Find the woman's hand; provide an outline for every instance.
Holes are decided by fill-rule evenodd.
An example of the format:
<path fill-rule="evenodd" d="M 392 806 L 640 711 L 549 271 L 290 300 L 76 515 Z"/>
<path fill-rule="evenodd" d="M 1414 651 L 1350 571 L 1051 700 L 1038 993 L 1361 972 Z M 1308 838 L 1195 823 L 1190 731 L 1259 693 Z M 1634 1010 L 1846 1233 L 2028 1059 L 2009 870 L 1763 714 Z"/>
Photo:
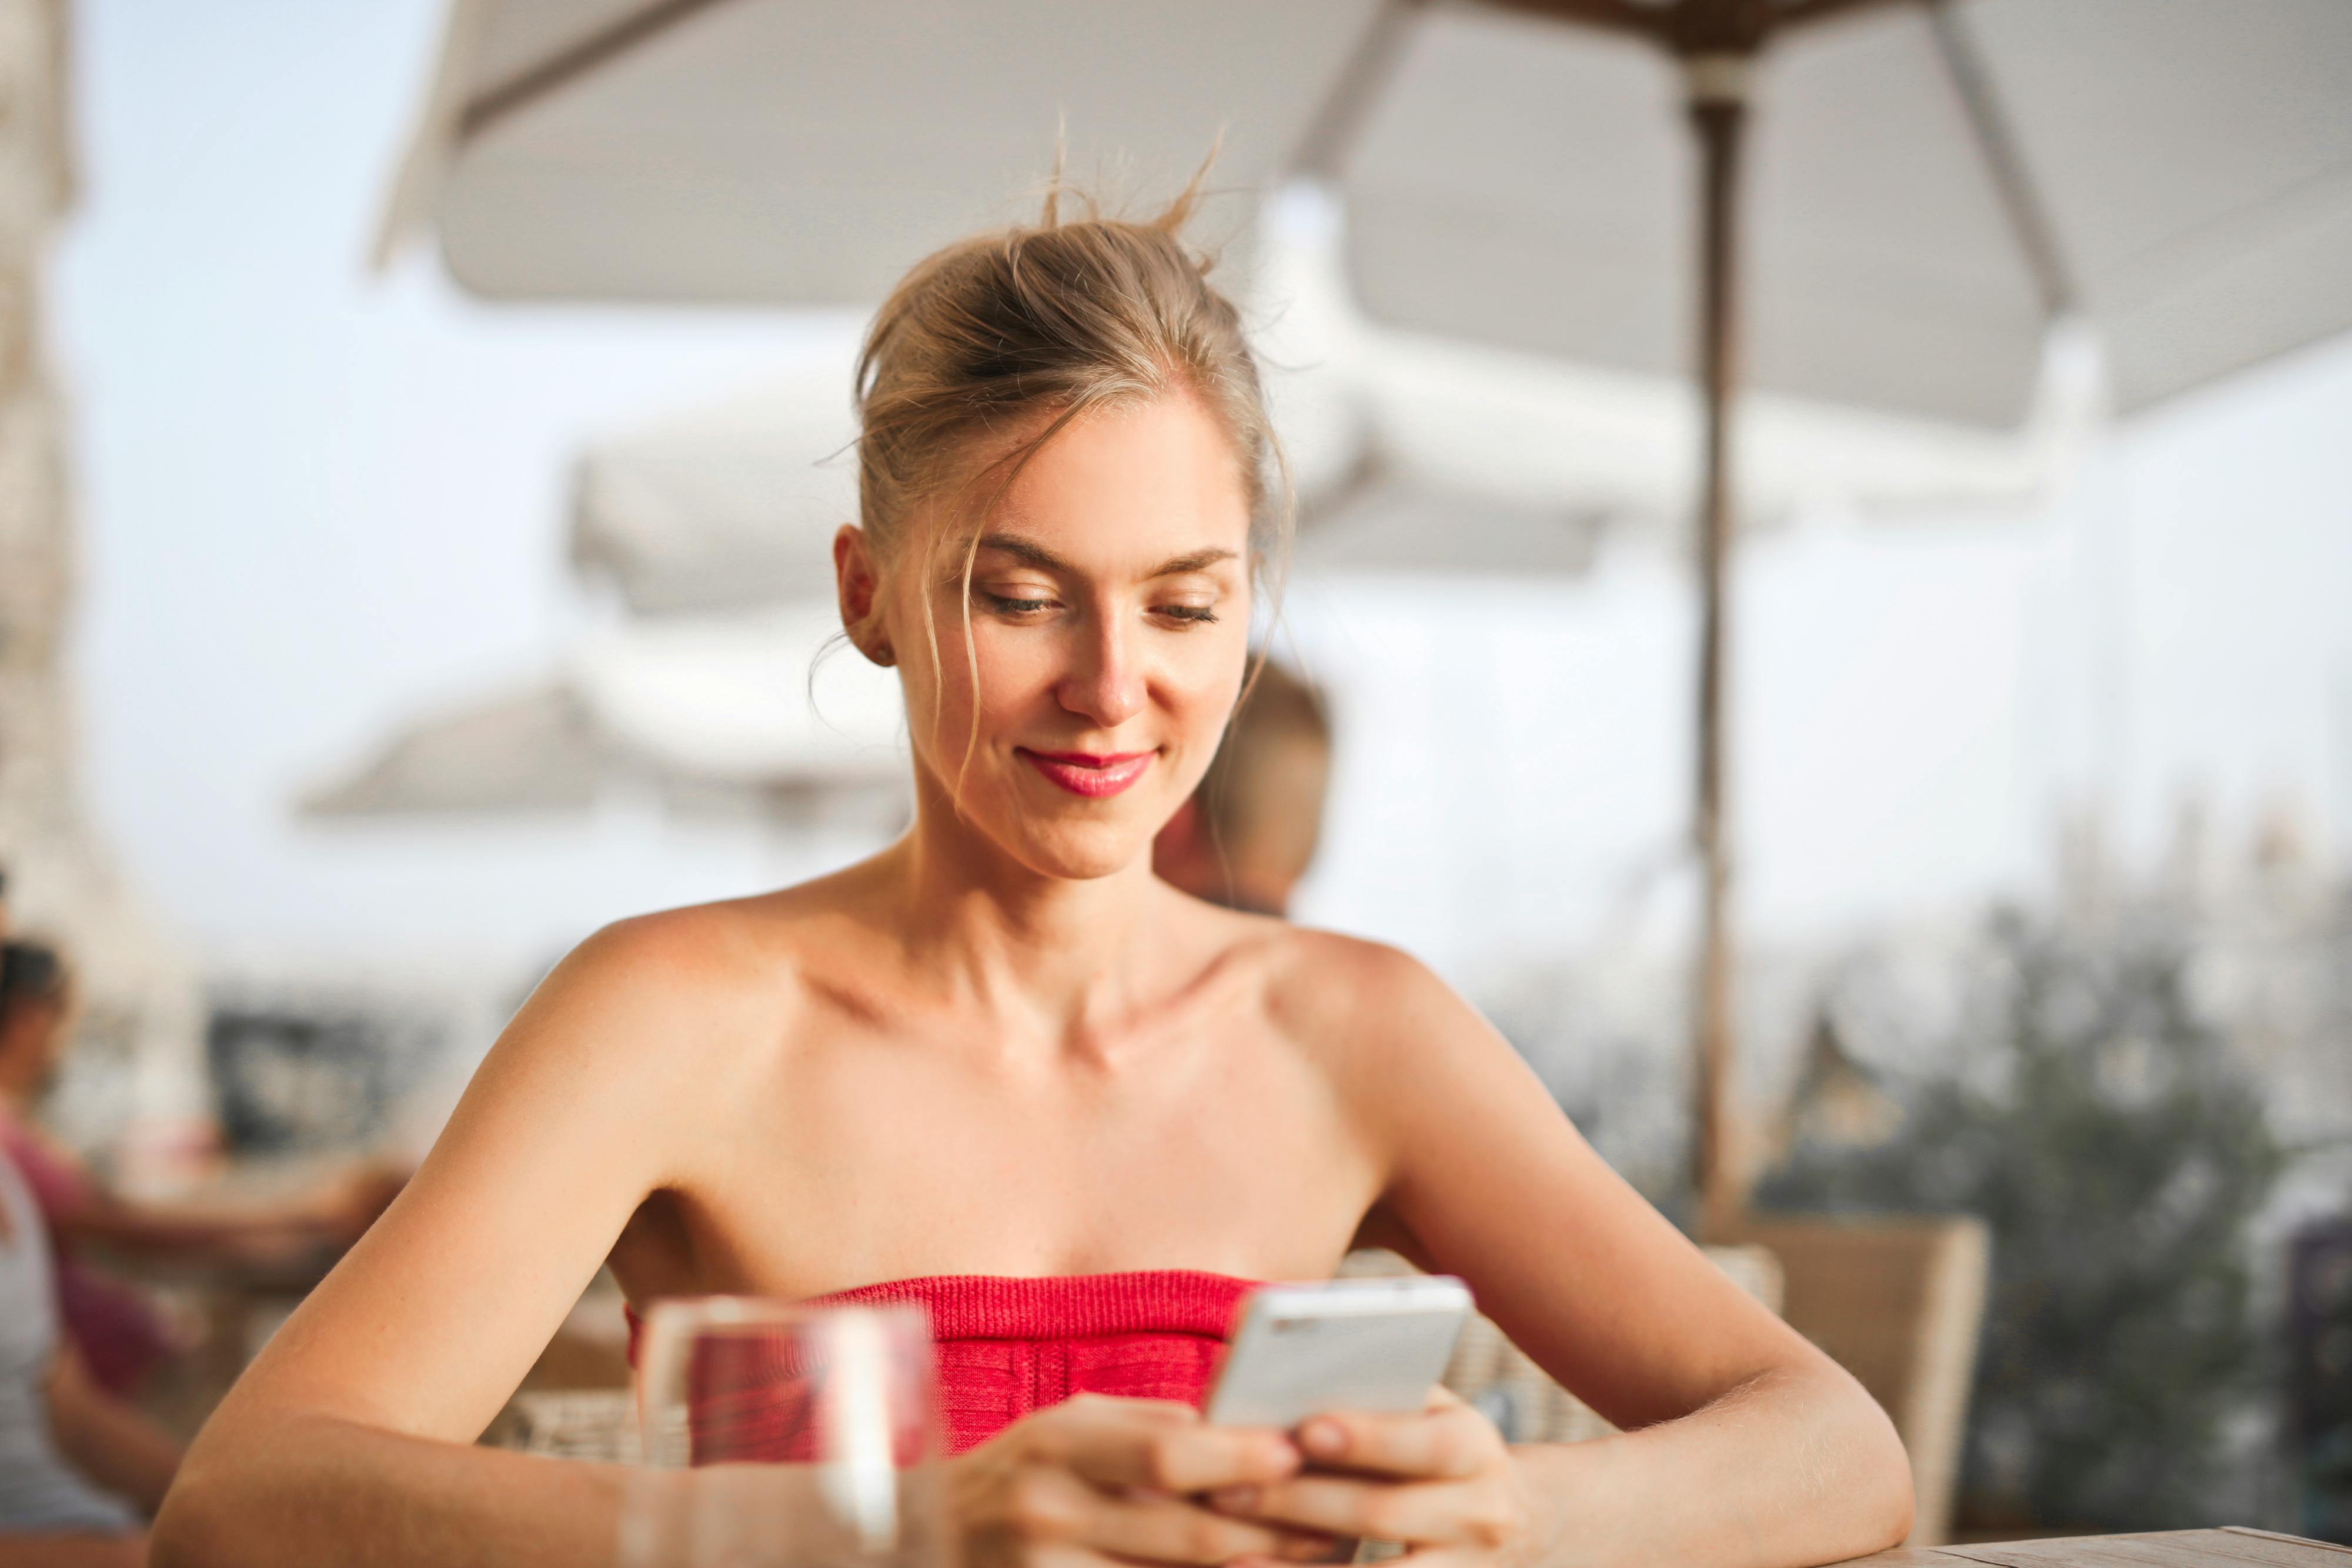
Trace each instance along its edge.
<path fill-rule="evenodd" d="M 1420 1416 L 1337 1414 L 1316 1416 L 1300 1425 L 1296 1438 L 1312 1471 L 1286 1479 L 1218 1489 L 1212 1505 L 1236 1518 L 1291 1530 L 1399 1542 L 1409 1548 L 1411 1562 L 1431 1568 L 1457 1568 L 1515 1563 L 1529 1531 L 1530 1504 L 1508 1448 L 1492 1424 L 1451 1392 L 1440 1388 Z"/>
<path fill-rule="evenodd" d="M 1334 1544 L 1326 1534 L 1225 1517 L 1191 1499 L 1220 1489 L 1276 1486 L 1298 1471 L 1302 1459 L 1290 1439 L 1276 1431 L 1208 1427 L 1191 1407 L 1166 1402 L 1083 1395 L 1024 1418 L 948 1466 L 949 1506 L 963 1540 L 965 1568 L 1090 1568 L 1117 1562 L 1211 1565 L 1244 1558 L 1296 1563 L 1322 1557 Z"/>

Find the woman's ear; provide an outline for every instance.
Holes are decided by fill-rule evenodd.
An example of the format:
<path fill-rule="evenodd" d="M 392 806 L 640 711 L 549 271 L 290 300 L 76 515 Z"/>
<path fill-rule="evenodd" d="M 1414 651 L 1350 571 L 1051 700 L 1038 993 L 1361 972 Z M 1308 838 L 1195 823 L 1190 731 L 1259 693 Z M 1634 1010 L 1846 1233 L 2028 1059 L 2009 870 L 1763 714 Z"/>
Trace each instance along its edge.
<path fill-rule="evenodd" d="M 878 575 L 861 528 L 846 523 L 836 531 L 833 549 L 839 609 L 844 629 L 851 643 L 874 664 L 886 667 L 895 664 L 895 654 L 877 612 L 879 591 Z"/>

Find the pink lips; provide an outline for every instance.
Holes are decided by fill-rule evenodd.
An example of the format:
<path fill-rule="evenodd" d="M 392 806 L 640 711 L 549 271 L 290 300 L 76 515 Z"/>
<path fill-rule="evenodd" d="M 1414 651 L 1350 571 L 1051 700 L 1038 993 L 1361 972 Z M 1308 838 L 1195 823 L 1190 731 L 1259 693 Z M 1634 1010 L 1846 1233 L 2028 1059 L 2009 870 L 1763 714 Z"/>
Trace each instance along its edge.
<path fill-rule="evenodd" d="M 1043 753 L 1018 747 L 1015 751 L 1047 779 L 1072 793 L 1089 798 L 1108 798 L 1124 792 L 1141 778 L 1157 754 L 1149 751 L 1127 754 Z"/>

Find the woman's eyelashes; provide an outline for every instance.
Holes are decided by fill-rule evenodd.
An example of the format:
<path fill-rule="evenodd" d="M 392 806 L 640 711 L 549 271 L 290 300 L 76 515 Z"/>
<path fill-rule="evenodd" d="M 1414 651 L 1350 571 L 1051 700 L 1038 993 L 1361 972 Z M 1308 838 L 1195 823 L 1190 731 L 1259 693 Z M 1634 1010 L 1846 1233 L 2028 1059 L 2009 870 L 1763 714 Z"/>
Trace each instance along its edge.
<path fill-rule="evenodd" d="M 974 594 L 995 614 L 1015 621 L 1034 620 L 1062 607 L 1060 601 L 1042 590 L 1008 587 L 1000 590 L 976 585 Z M 1169 601 L 1150 606 L 1149 613 L 1162 620 L 1186 625 L 1213 623 L 1219 619 L 1213 603 L 1194 601 Z"/>

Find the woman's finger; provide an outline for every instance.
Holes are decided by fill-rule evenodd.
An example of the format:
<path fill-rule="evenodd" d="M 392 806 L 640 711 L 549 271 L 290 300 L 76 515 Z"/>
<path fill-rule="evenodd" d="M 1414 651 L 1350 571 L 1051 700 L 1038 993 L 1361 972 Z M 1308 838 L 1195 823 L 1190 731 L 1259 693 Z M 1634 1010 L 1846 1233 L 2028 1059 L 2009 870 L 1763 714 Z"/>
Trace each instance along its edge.
<path fill-rule="evenodd" d="M 1286 1480 L 1250 1487 L 1221 1489 L 1210 1500 L 1220 1511 L 1295 1530 L 1422 1544 L 1458 1543 L 1491 1548 L 1514 1539 L 1524 1527 L 1523 1507 L 1510 1488 L 1477 1481 L 1444 1480 L 1408 1483 L 1324 1474 L 1307 1474 Z"/>
<path fill-rule="evenodd" d="M 1412 1416 L 1338 1413 L 1310 1417 L 1297 1432 L 1297 1442 L 1313 1465 L 1413 1479 L 1463 1478 L 1477 1473 L 1493 1463 L 1504 1446 L 1489 1421 L 1466 1405 L 1451 1401 Z"/>
<path fill-rule="evenodd" d="M 1492 1558 L 1473 1548 L 1453 1545 L 1434 1545 L 1414 1548 L 1399 1556 L 1382 1559 L 1383 1568 L 1492 1568 Z M 1233 1560 L 1223 1568 L 1295 1568 L 1294 1564 L 1282 1563 L 1271 1558 L 1253 1556 Z"/>
<path fill-rule="evenodd" d="M 1209 1499 L 1217 1511 L 1257 1521 L 1334 1535 L 1412 1542 L 1449 1540 L 1453 1533 L 1445 1529 L 1445 1493 L 1456 1490 L 1446 1483 L 1405 1484 L 1324 1474 L 1307 1474 L 1285 1481 L 1217 1490 Z"/>
<path fill-rule="evenodd" d="M 1019 1568 L 1133 1568 L 1108 1554 L 1078 1543 L 1051 1542 L 1033 1546 L 1019 1559 Z"/>
<path fill-rule="evenodd" d="M 1452 1544 L 1416 1547 L 1408 1551 L 1401 1557 L 1391 1560 L 1394 1568 L 1491 1568 L 1493 1556 L 1478 1548 Z"/>
<path fill-rule="evenodd" d="M 1171 1493 L 1193 1493 L 1232 1485 L 1271 1481 L 1295 1473 L 1301 1464 L 1297 1449 L 1284 1434 L 1265 1429 L 1220 1427 L 1132 1407 L 1155 1402 L 1100 1400 L 1080 1405 L 1074 1401 L 1067 1417 L 1042 1424 L 1034 1433 L 1034 1452 L 1100 1485 L 1145 1488 Z"/>
<path fill-rule="evenodd" d="M 1221 1515 L 1196 1504 L 1174 1499 L 1111 1496 L 1098 1492 L 1084 1539 L 1087 1545 L 1126 1558 L 1168 1563 L 1220 1565 L 1244 1554 L 1292 1565 L 1327 1557 L 1334 1542 L 1320 1533 L 1301 1532 Z"/>
<path fill-rule="evenodd" d="M 1021 1538 L 1037 1542 L 1073 1544 L 1129 1557 L 1171 1563 L 1213 1563 L 1244 1553 L 1278 1554 L 1286 1537 L 1277 1528 L 1224 1517 L 1176 1499 L 1107 1492 L 1056 1464 L 1032 1462 L 1013 1476 L 1006 1500 L 1007 1520 Z"/>

